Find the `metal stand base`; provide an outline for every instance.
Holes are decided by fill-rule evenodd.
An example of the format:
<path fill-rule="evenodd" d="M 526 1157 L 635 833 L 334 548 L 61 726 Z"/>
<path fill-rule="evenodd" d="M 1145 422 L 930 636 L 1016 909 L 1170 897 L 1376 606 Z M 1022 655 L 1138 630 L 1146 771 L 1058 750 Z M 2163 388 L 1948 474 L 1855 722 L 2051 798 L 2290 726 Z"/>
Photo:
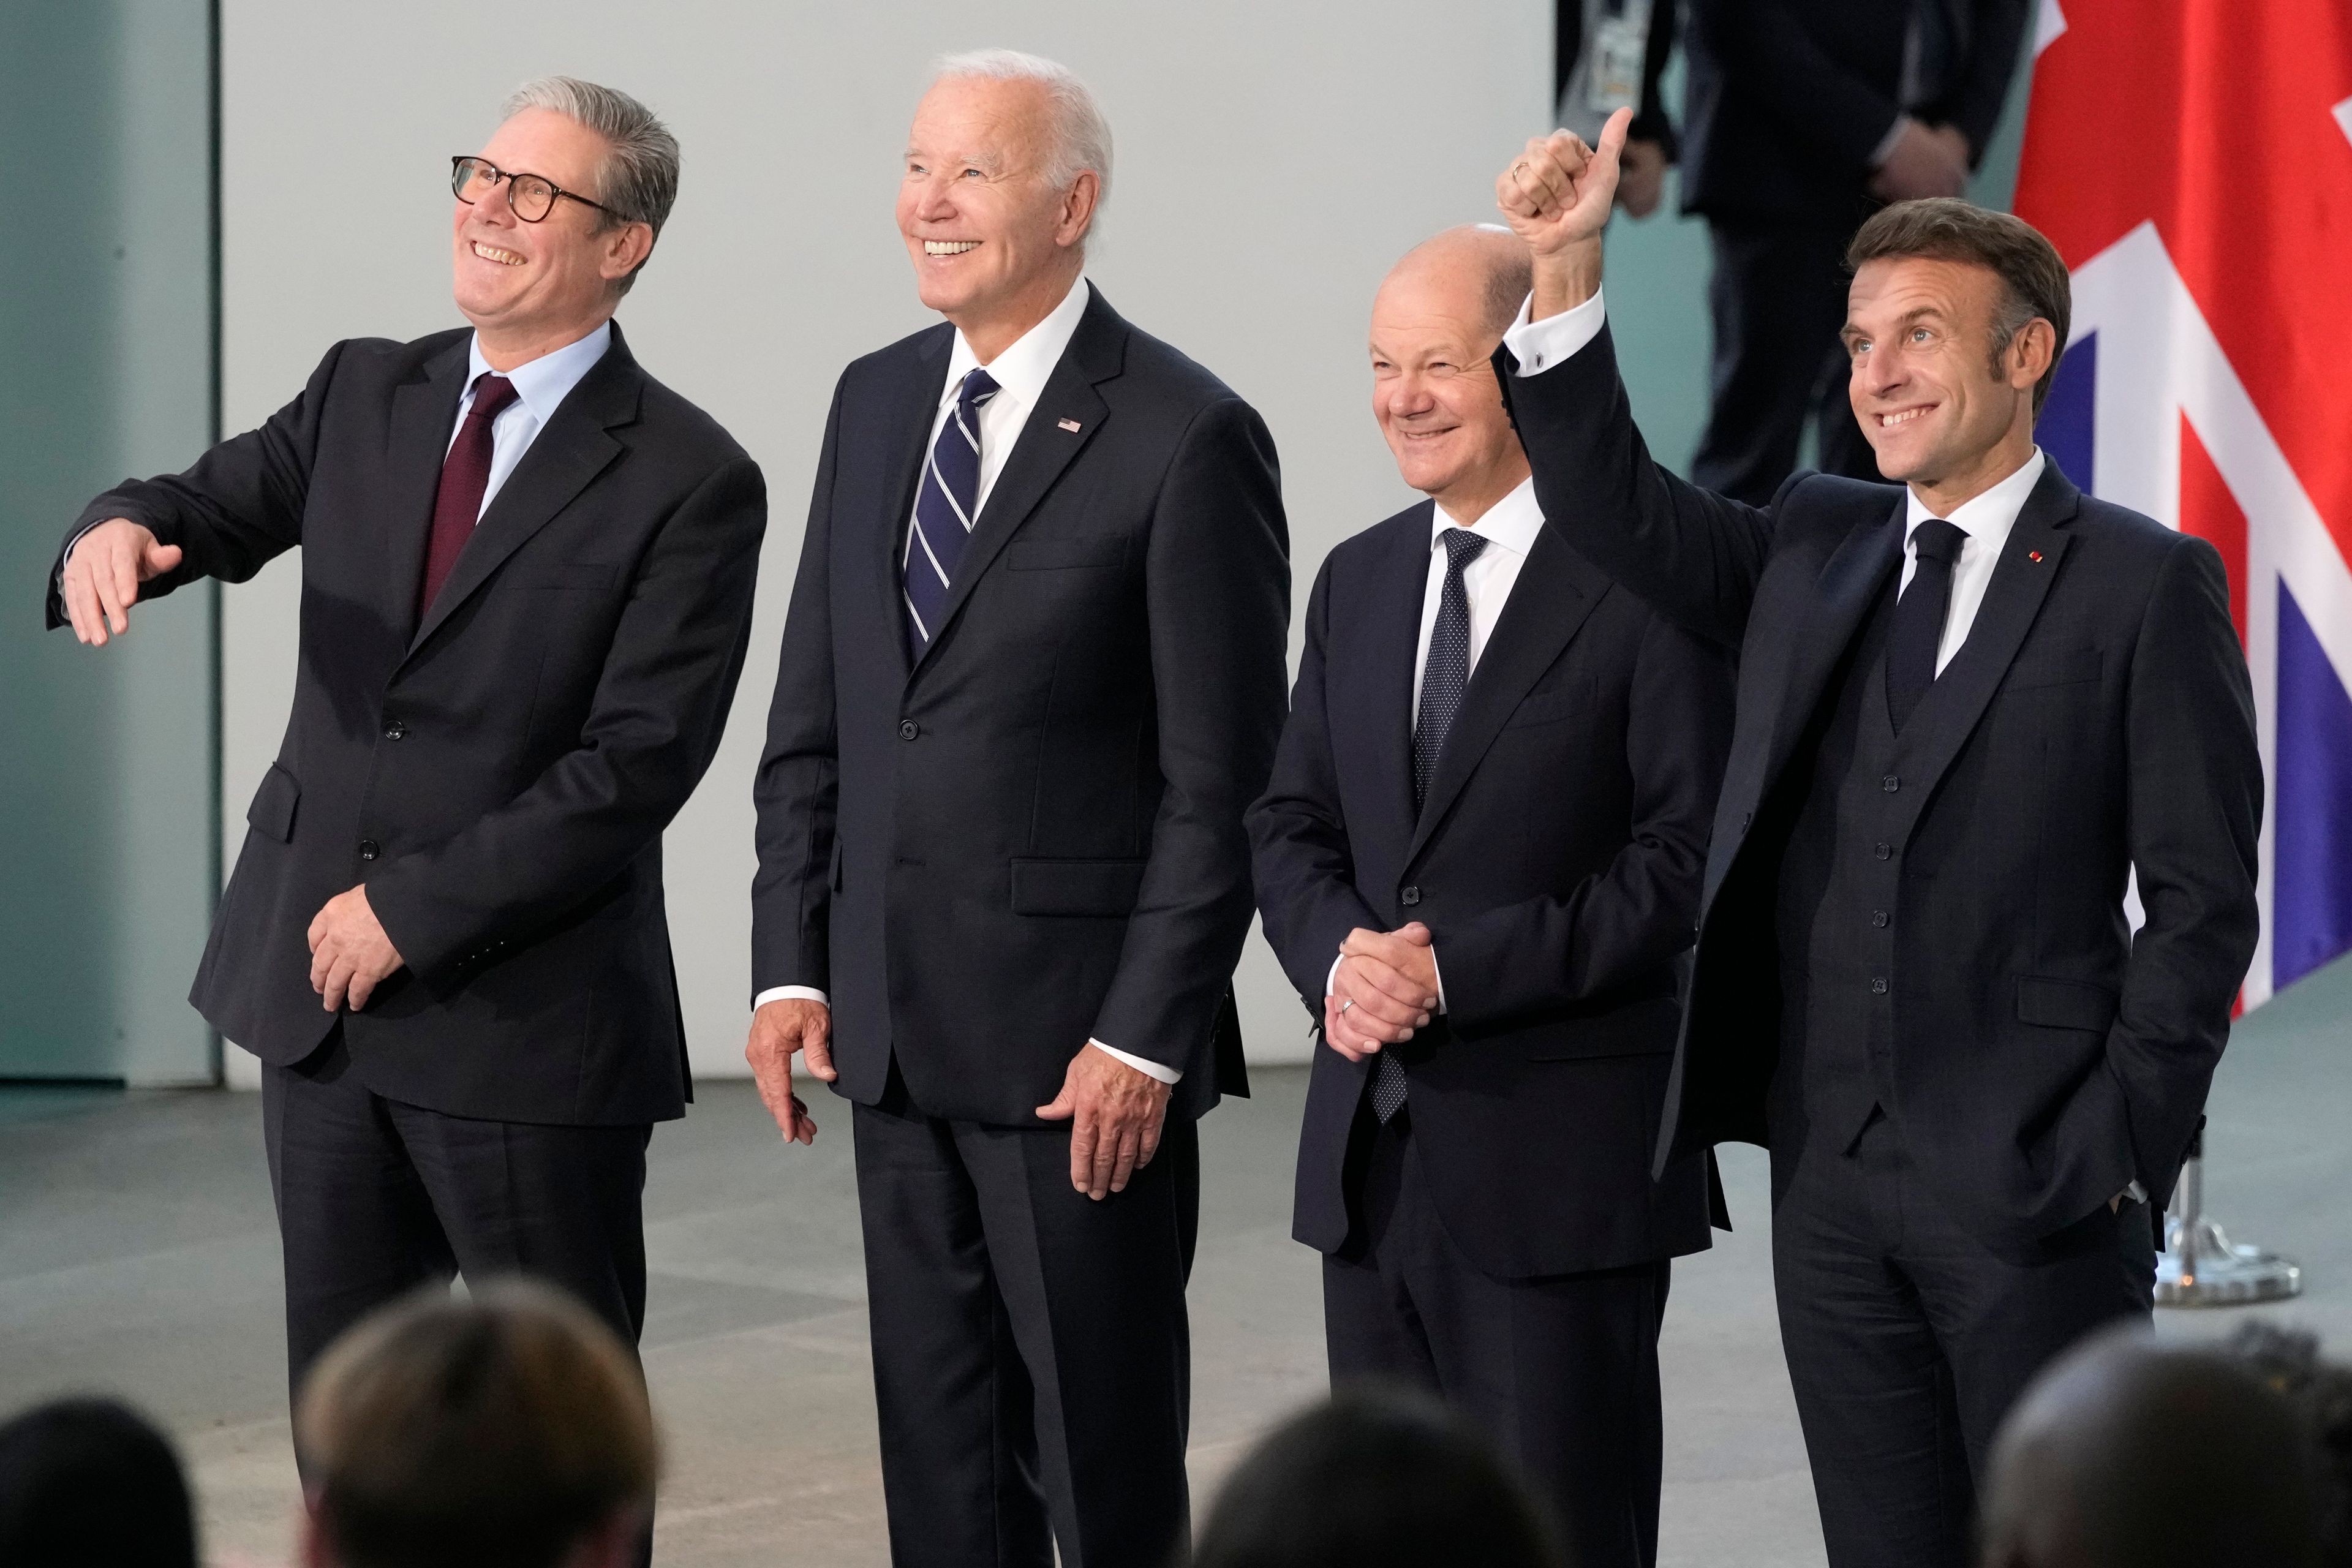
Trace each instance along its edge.
<path fill-rule="evenodd" d="M 2188 1161 L 2166 1219 L 2166 1250 L 2158 1257 L 2154 1298 L 2158 1306 L 2205 1307 L 2239 1305 L 2289 1299 L 2302 1293 L 2302 1271 L 2296 1263 L 2254 1246 L 2231 1244 L 2219 1224 L 2202 1214 L 2201 1157 Z"/>

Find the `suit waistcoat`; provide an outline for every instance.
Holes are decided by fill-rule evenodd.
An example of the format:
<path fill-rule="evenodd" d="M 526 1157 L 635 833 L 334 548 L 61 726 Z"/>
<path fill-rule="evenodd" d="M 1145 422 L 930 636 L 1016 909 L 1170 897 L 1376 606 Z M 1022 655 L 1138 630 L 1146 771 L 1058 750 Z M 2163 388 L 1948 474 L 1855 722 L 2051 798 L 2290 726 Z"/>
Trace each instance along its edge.
<path fill-rule="evenodd" d="M 1795 1115 L 1840 1151 L 1850 1146 L 1876 1107 L 1894 1104 L 1893 1070 L 1895 959 L 1903 813 L 1904 761 L 1919 747 L 1934 714 L 1924 703 L 1900 740 L 1892 729 L 1885 703 L 1885 648 L 1896 588 L 1892 577 L 1838 669 L 1799 754 L 1811 762 L 1782 785 L 1790 828 L 1777 892 L 1776 931 L 1781 994 L 1781 1050 L 1769 1100 L 1777 1134 Z"/>

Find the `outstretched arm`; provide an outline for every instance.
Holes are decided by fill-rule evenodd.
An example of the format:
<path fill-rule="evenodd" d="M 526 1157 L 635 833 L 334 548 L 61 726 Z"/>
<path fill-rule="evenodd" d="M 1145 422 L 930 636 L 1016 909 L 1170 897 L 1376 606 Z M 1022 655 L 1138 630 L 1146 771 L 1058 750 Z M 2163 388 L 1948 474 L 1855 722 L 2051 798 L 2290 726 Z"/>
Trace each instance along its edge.
<path fill-rule="evenodd" d="M 1693 634 L 1727 648 L 1738 648 L 1772 541 L 1771 514 L 1693 487 L 1654 462 L 1639 434 L 1615 363 L 1601 296 L 1601 249 L 1631 111 L 1620 110 L 1606 126 L 1598 150 L 1564 132 L 1531 142 L 1497 180 L 1498 204 L 1534 257 L 1534 282 L 1528 306 L 1496 353 L 1496 372 L 1533 471 L 1535 490 L 1548 523 L 1579 552 Z"/>

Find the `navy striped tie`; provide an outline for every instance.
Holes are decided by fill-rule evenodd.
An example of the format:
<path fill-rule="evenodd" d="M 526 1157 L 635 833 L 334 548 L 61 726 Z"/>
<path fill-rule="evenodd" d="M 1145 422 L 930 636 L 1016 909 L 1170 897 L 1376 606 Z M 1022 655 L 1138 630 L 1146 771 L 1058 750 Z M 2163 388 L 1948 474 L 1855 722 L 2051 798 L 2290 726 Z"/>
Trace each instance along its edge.
<path fill-rule="evenodd" d="M 906 544 L 902 567 L 910 658 L 919 659 L 941 624 L 955 571 L 975 521 L 981 467 L 981 407 L 999 391 L 999 384 L 982 369 L 975 368 L 962 380 L 954 411 L 941 427 L 925 467 Z"/>

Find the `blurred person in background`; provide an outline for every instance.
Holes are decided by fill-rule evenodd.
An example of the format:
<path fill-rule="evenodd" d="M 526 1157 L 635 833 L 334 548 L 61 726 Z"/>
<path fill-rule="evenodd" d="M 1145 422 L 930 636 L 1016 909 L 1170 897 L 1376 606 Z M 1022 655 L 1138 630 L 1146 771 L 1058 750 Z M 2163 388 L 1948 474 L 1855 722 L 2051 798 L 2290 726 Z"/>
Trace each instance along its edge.
<path fill-rule="evenodd" d="M 125 483 L 85 509 L 52 579 L 47 618 L 95 647 L 124 634 L 134 605 L 207 576 L 243 583 L 284 551 L 301 551 L 300 650 L 286 738 L 247 811 L 249 829 L 216 915 L 191 1000 L 226 1037 L 262 1058 L 264 1132 L 283 1247 L 289 1384 L 352 1321 L 422 1283 L 523 1271 L 562 1284 L 633 1345 L 646 1305 L 642 1196 L 652 1124 L 681 1115 L 689 1086 L 664 901 L 661 836 L 711 761 L 746 649 L 766 500 L 759 468 L 713 420 L 641 368 L 612 317 L 650 256 L 677 192 L 678 146 L 656 115 L 619 90 L 558 76 L 524 85 L 479 153 L 451 160 L 450 246 L 456 306 L 473 325 L 404 343 L 361 338 L 334 345 L 293 402 L 177 475 Z M 295 207 L 351 199 L 337 187 L 295 184 Z"/>
<path fill-rule="evenodd" d="M 1692 468 L 1693 483 L 1754 506 L 1765 503 L 1796 466 L 1804 425 L 1815 423 L 1821 471 L 1874 481 L 1881 471 L 1845 398 L 1846 358 L 1838 336 L 1846 306 L 1845 247 L 1863 220 L 1881 203 L 1962 194 L 1991 136 L 2016 66 L 2031 0 L 1687 0 L 1681 193 L 1684 210 L 1706 218 L 1715 264 L 1708 291 L 1714 334 L 1711 409 Z M 1641 182 L 1649 177 L 1629 140 L 1627 172 Z"/>
<path fill-rule="evenodd" d="M 2310 1455 L 2302 1424 L 2288 1399 L 2264 1384 L 2246 1361 L 2218 1348 L 2160 1344 L 2143 1331 L 2126 1329 L 2100 1335 L 2053 1363 L 2021 1398 L 1995 1441 L 1983 1501 L 1981 1568 L 2316 1568 L 2321 1562 Z"/>
<path fill-rule="evenodd" d="M 1364 1387 L 1346 1391 L 1282 1424 L 1236 1463 L 1205 1517 L 1191 1568 L 1430 1568 L 1445 1563 L 1493 1568 L 1568 1568 L 1580 1561 L 1563 1552 L 1536 1500 L 1489 1442 L 1440 1405 L 1403 1392 Z"/>
<path fill-rule="evenodd" d="M 2223 1342 L 2222 1348 L 2243 1363 L 2295 1409 L 2311 1458 L 2315 1494 L 2315 1514 L 2326 1568 L 2352 1568 L 2352 1367 L 2323 1357 L 2317 1336 L 2262 1322 L 2248 1322 Z"/>
<path fill-rule="evenodd" d="M 1308 605 L 1306 646 L 1273 780 L 1250 814 L 1264 931 L 1319 1028 L 1297 1161 L 1294 1237 L 1322 1252 L 1326 1339 L 1333 1384 L 1372 1376 L 1427 1388 L 1491 1436 L 1554 1511 L 1566 1545 L 1584 1568 L 1636 1568 L 1655 1559 L 1663 1443 L 1657 1343 L 1674 1258 L 1709 1246 L 1711 1155 L 1696 1152 L 1653 1181 L 1652 1158 L 1679 1015 L 1677 956 L 1689 947 L 1709 824 L 1731 728 L 1729 661 L 1605 576 L 1546 527 L 1489 359 L 1530 288 L 1527 246 L 1500 226 L 1448 230 L 1408 253 L 1379 289 L 1369 330 L 1373 412 L 1404 481 L 1430 498 L 1342 543 L 1326 558 Z"/>
<path fill-rule="evenodd" d="M 1556 124 L 1594 144 L 1608 116 L 1622 107 L 1636 111 L 1626 146 L 1617 203 L 1636 220 L 1652 216 L 1662 201 L 1666 168 L 1678 160 L 1678 137 L 1662 101 L 1661 80 L 1675 43 L 1679 0 L 1558 0 L 1555 8 L 1555 72 Z"/>
<path fill-rule="evenodd" d="M 622 1568 L 638 1557 L 651 1516 L 659 1463 L 656 1435 L 633 1350 L 578 1302 L 549 1288 L 513 1279 L 488 1281 L 462 1301 L 431 1290 L 375 1311 L 322 1355 L 297 1405 L 295 1436 L 309 1501 L 300 1541 L 303 1568 Z"/>
<path fill-rule="evenodd" d="M 112 1399 L 80 1397 L 57 1400 L 31 1409 L 0 1425 L 0 1563 L 9 1568 L 195 1568 L 198 1559 L 193 1502 L 179 1458 L 168 1438 L 134 1410 Z"/>
<path fill-rule="evenodd" d="M 1246 1085 L 1230 983 L 1253 912 L 1244 810 L 1264 784 L 1282 721 L 1289 587 L 1286 533 L 1273 442 L 1257 413 L 1205 369 L 1128 322 L 1084 276 L 1086 247 L 1110 179 L 1110 132 L 1094 95 L 1063 66 L 992 49 L 945 59 L 914 114 L 897 209 L 919 296 L 943 321 L 851 363 L 840 377 L 823 446 L 758 777 L 752 1024 L 745 1052 L 783 1136 L 813 1139 L 816 1126 L 791 1084 L 794 1054 L 851 1104 L 891 1555 L 898 1564 L 1160 1565 L 1184 1542 L 1191 1349 L 1184 1300 L 1199 1214 L 1198 1117 Z"/>

